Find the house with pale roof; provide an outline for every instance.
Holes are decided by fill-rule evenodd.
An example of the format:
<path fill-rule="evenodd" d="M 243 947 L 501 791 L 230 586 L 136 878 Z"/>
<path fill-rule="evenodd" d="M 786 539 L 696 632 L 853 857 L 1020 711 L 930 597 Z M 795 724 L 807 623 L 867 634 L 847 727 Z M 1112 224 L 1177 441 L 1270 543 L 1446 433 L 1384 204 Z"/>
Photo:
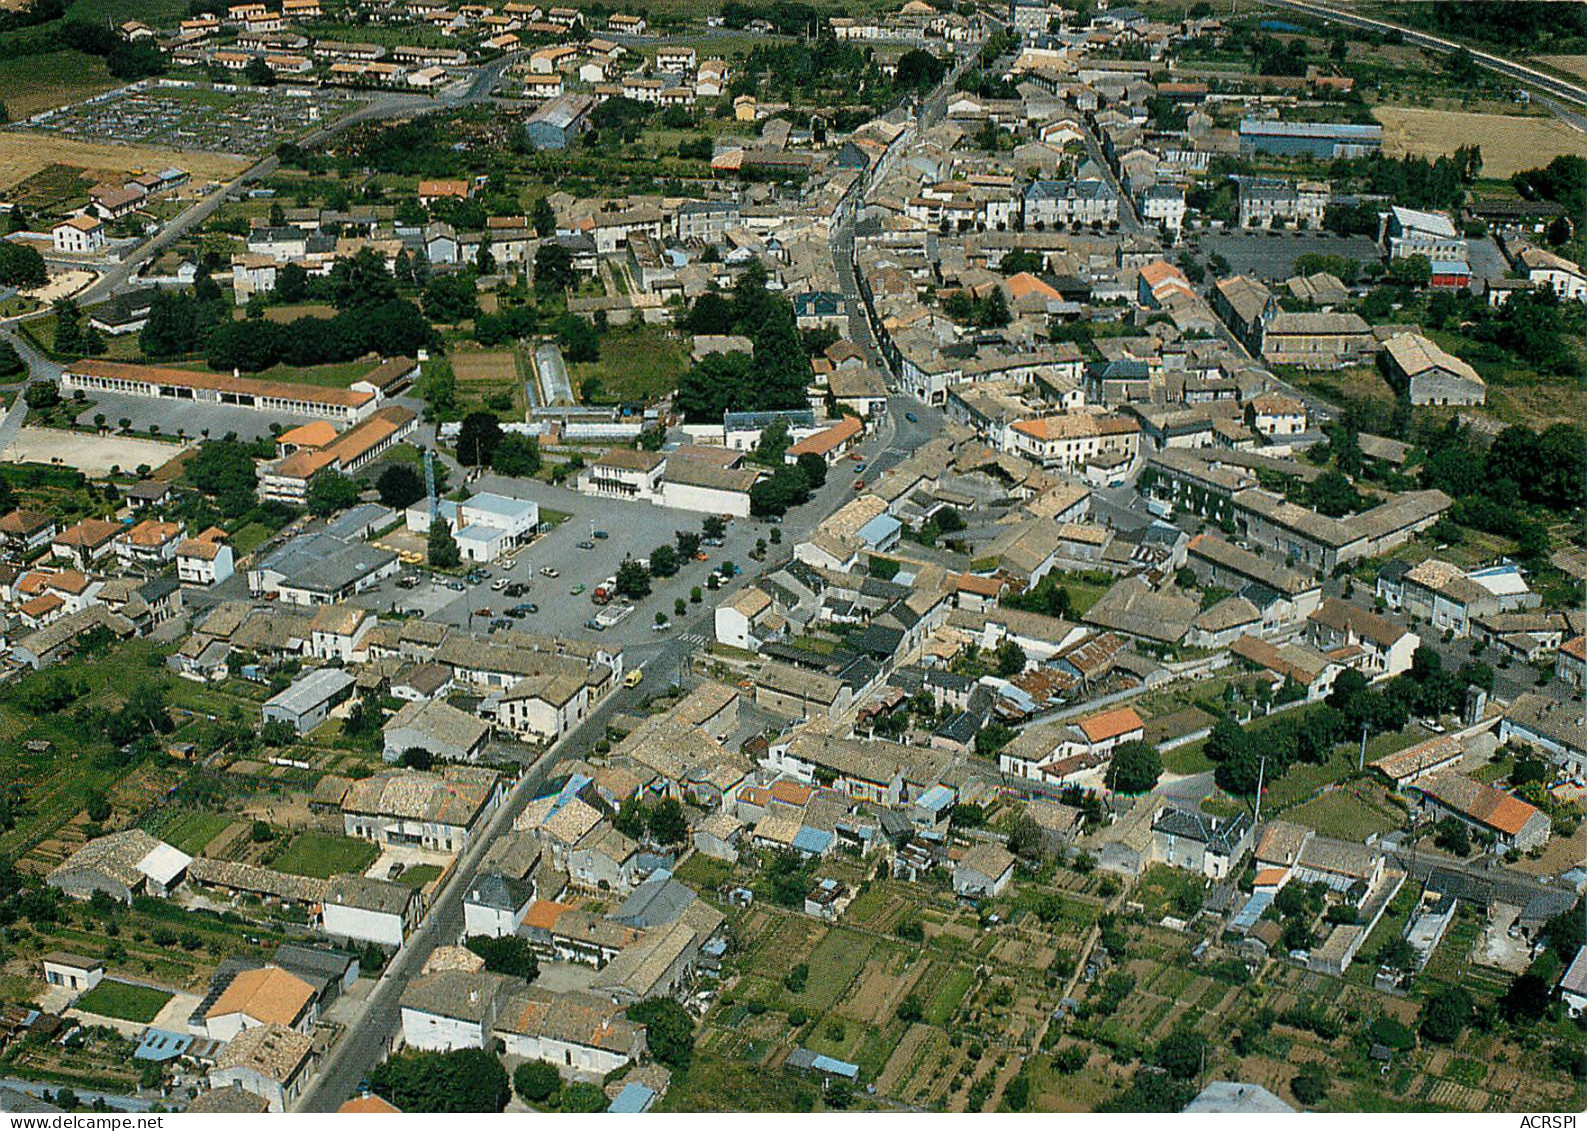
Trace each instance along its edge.
<path fill-rule="evenodd" d="M 238 972 L 204 1015 L 204 1030 L 211 1039 L 228 1042 L 246 1029 L 275 1025 L 307 1033 L 315 1017 L 315 993 L 313 987 L 297 976 L 276 965 Z"/>
<path fill-rule="evenodd" d="M 275 1024 L 243 1030 L 220 1051 L 208 1076 L 210 1087 L 215 1090 L 236 1086 L 265 1100 L 270 1112 L 285 1112 L 299 1099 L 307 1086 L 313 1063 L 313 1040 L 305 1033 Z"/>

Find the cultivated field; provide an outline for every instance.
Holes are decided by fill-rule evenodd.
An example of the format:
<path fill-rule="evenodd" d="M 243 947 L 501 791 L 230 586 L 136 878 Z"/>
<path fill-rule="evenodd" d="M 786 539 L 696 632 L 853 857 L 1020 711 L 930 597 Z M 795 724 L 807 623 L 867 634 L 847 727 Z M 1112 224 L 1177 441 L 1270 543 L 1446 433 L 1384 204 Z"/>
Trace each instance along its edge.
<path fill-rule="evenodd" d="M 461 352 L 448 355 L 458 382 L 511 382 L 517 378 L 516 356 L 511 351 L 490 351 L 486 352 Z"/>
<path fill-rule="evenodd" d="M 1451 153 L 1461 145 L 1476 144 L 1481 148 L 1485 176 L 1505 178 L 1521 170 L 1544 166 L 1556 156 L 1564 154 L 1587 154 L 1587 136 L 1552 117 L 1519 117 L 1403 107 L 1382 106 L 1372 111 L 1384 127 L 1384 152 L 1391 157 L 1414 155 L 1432 158 Z"/>
<path fill-rule="evenodd" d="M 15 185 L 53 164 L 74 166 L 92 170 L 99 176 L 163 169 L 174 166 L 189 170 L 195 181 L 228 179 L 250 165 L 250 159 L 226 154 L 70 140 L 33 133 L 0 131 L 0 190 Z"/>

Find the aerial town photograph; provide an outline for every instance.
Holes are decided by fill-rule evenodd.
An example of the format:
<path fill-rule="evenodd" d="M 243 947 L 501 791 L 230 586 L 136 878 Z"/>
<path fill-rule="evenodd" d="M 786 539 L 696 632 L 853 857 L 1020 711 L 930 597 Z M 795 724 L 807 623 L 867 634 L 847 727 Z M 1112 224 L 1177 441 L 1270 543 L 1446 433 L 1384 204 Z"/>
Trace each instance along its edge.
<path fill-rule="evenodd" d="M 559 0 L 0 0 L 0 1118 L 56 1127 L 157 1127 L 165 1114 L 342 1113 L 1326 1113 L 1581 1113 L 1587 1092 L 1587 4 L 1497 0 Z"/>

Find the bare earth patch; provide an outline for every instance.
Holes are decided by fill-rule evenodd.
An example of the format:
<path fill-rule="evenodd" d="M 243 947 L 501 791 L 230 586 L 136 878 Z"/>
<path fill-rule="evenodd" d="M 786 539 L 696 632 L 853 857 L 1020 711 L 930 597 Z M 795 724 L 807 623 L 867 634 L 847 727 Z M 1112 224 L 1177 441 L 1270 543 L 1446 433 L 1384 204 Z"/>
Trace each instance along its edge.
<path fill-rule="evenodd" d="M 1522 117 L 1415 108 L 1382 106 L 1374 108 L 1373 114 L 1384 126 L 1384 153 L 1391 157 L 1413 155 L 1431 158 L 1453 153 L 1459 146 L 1474 144 L 1481 148 L 1484 176 L 1507 178 L 1518 171 L 1545 166 L 1556 156 L 1567 154 L 1587 154 L 1587 135 L 1552 117 Z"/>

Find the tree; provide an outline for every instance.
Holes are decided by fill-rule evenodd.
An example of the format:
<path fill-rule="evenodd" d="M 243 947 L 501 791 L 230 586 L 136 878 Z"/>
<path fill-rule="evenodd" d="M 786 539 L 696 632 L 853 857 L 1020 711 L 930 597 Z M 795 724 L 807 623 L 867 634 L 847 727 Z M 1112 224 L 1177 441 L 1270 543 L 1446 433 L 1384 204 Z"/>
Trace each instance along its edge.
<path fill-rule="evenodd" d="M 1347 476 L 1336 470 L 1329 470 L 1322 473 L 1307 489 L 1308 500 L 1313 508 L 1323 514 L 1332 517 L 1342 517 L 1360 508 L 1361 498 Z"/>
<path fill-rule="evenodd" d="M 1045 834 L 1041 827 L 1029 813 L 1022 809 L 1011 828 L 1007 843 L 1008 850 L 1016 856 L 1025 860 L 1039 860 L 1045 857 L 1047 843 Z"/>
<path fill-rule="evenodd" d="M 820 456 L 812 452 L 806 452 L 796 456 L 796 466 L 804 473 L 811 491 L 819 490 L 826 483 L 827 473 L 827 466 L 825 460 Z"/>
<path fill-rule="evenodd" d="M 1180 1080 L 1190 1080 L 1195 1078 L 1201 1070 L 1207 1050 L 1206 1038 L 1191 1028 L 1179 1028 L 1166 1036 L 1158 1043 L 1154 1057 L 1156 1063 L 1167 1071 L 1171 1077 Z"/>
<path fill-rule="evenodd" d="M 503 435 L 492 456 L 492 469 L 503 475 L 518 477 L 531 477 L 541 469 L 542 461 L 538 441 L 535 437 L 527 436 L 517 433 L 508 433 Z"/>
<path fill-rule="evenodd" d="M 1155 786 L 1163 770 L 1163 764 L 1156 748 L 1147 742 L 1137 740 L 1124 743 L 1115 749 L 1108 771 L 1108 783 L 1110 788 L 1123 793 L 1144 793 Z"/>
<path fill-rule="evenodd" d="M 306 500 L 310 513 L 322 517 L 329 516 L 354 505 L 358 502 L 360 491 L 358 484 L 348 476 L 332 470 L 326 470 L 312 478 L 307 491 Z"/>
<path fill-rule="evenodd" d="M 28 385 L 23 394 L 24 402 L 28 408 L 40 411 L 46 411 L 59 405 L 61 400 L 58 387 L 54 382 L 44 381 Z"/>
<path fill-rule="evenodd" d="M 109 801 L 102 791 L 91 789 L 85 794 L 85 810 L 89 820 L 98 823 L 102 823 L 110 817 L 112 811 Z"/>
<path fill-rule="evenodd" d="M 464 467 L 491 467 L 492 458 L 503 435 L 497 418 L 489 412 L 472 412 L 463 418 L 457 444 L 457 459 Z"/>
<path fill-rule="evenodd" d="M 430 566 L 441 569 L 454 569 L 461 563 L 461 553 L 455 538 L 446 519 L 438 514 L 432 518 L 427 536 L 427 558 Z"/>
<path fill-rule="evenodd" d="M 509 935 L 498 937 L 477 935 L 466 938 L 466 947 L 484 960 L 486 969 L 491 972 L 522 978 L 532 982 L 539 974 L 538 962 L 529 941 L 521 936 Z"/>
<path fill-rule="evenodd" d="M 306 269 L 300 263 L 290 262 L 281 266 L 277 272 L 274 293 L 276 300 L 283 303 L 297 303 L 303 301 L 308 291 L 308 277 Z"/>
<path fill-rule="evenodd" d="M 1291 1082 L 1291 1088 L 1297 1100 L 1307 1107 L 1315 1106 L 1327 1097 L 1329 1082 L 1328 1076 L 1322 1066 L 1317 1064 L 1309 1064 L 1301 1069 Z"/>
<path fill-rule="evenodd" d="M 431 1052 L 406 1053 L 389 1058 L 374 1068 L 369 1077 L 375 1093 L 406 1112 L 435 1113 L 500 1113 L 510 1097 L 510 1086 L 506 1071 L 493 1053 L 480 1049 L 460 1049 L 445 1053 Z"/>
<path fill-rule="evenodd" d="M 721 516 L 712 514 L 705 517 L 702 521 L 702 536 L 708 539 L 719 540 L 725 537 L 727 527 L 727 523 Z"/>
<path fill-rule="evenodd" d="M 647 825 L 650 835 L 658 844 L 671 845 L 683 843 L 688 834 L 688 825 L 686 817 L 679 802 L 675 798 L 665 797 L 648 814 Z"/>
<path fill-rule="evenodd" d="M 533 279 L 536 292 L 543 295 L 551 295 L 561 293 L 572 286 L 576 280 L 571 251 L 560 243 L 543 243 L 536 253 Z"/>
<path fill-rule="evenodd" d="M 670 577 L 677 573 L 680 567 L 679 556 L 675 548 L 669 544 L 663 544 L 654 548 L 649 556 L 651 575 L 658 579 Z"/>
<path fill-rule="evenodd" d="M 616 575 L 616 589 L 620 595 L 635 599 L 643 598 L 651 593 L 650 573 L 634 559 L 625 559 L 618 568 Z"/>
<path fill-rule="evenodd" d="M 702 540 L 701 534 L 693 532 L 678 530 L 675 534 L 675 542 L 679 556 L 686 561 L 692 560 L 699 551 Z"/>
<path fill-rule="evenodd" d="M 78 305 L 70 298 L 61 298 L 54 302 L 52 309 L 56 319 L 53 344 L 54 352 L 71 355 L 79 350 L 82 325 L 83 320 Z"/>
<path fill-rule="evenodd" d="M 1423 1002 L 1420 1017 L 1420 1032 L 1424 1038 L 1442 1044 L 1452 1044 L 1472 1021 L 1474 1014 L 1473 1001 L 1468 991 L 1459 985 L 1441 987 Z"/>
<path fill-rule="evenodd" d="M 0 285 L 24 290 L 43 286 L 48 280 L 47 266 L 41 253 L 31 245 L 7 241 L 0 241 Z"/>
<path fill-rule="evenodd" d="M 9 340 L 0 339 L 0 378 L 8 378 L 23 373 L 27 370 L 27 365 Z"/>
<path fill-rule="evenodd" d="M 274 71 L 262 57 L 255 57 L 249 61 L 243 72 L 246 82 L 252 85 L 262 87 L 270 87 L 276 84 L 276 76 Z"/>
<path fill-rule="evenodd" d="M 652 1056 L 660 1063 L 678 1073 L 686 1073 L 692 1063 L 694 1051 L 693 1023 L 687 1011 L 672 998 L 652 998 L 629 1007 L 627 1013 L 628 1019 L 646 1026 L 647 1043 Z"/>
<path fill-rule="evenodd" d="M 750 490 L 751 513 L 759 517 L 780 516 L 792 507 L 801 505 L 808 499 L 809 487 L 803 472 L 795 465 L 784 464 L 776 469 L 771 475 L 754 484 Z"/>
<path fill-rule="evenodd" d="M 1469 856 L 1471 852 L 1471 844 L 1468 828 L 1463 822 L 1452 816 L 1446 816 L 1435 825 L 1434 842 L 1437 847 L 1459 857 Z"/>
<path fill-rule="evenodd" d="M 423 477 L 417 469 L 407 463 L 394 463 L 385 468 L 377 479 L 375 485 L 382 504 L 395 510 L 403 510 L 426 496 Z"/>
<path fill-rule="evenodd" d="M 998 647 L 996 653 L 996 672 L 1000 677 L 1007 678 L 1024 671 L 1028 661 L 1027 655 L 1018 643 L 1011 639 L 1005 639 Z"/>
<path fill-rule="evenodd" d="M 253 457 L 249 448 L 233 439 L 205 441 L 200 447 L 198 454 L 187 463 L 185 472 L 188 482 L 215 501 L 222 513 L 228 517 L 239 517 L 254 508 L 257 479 Z"/>
<path fill-rule="evenodd" d="M 546 1103 L 561 1091 L 561 1078 L 555 1067 L 543 1061 L 526 1061 L 517 1068 L 513 1075 L 513 1085 L 518 1095 L 527 1103 L 538 1104 Z"/>
<path fill-rule="evenodd" d="M 422 308 L 426 317 L 438 323 L 459 323 L 475 317 L 479 314 L 477 290 L 472 273 L 461 272 L 453 274 L 434 275 L 425 285 L 421 297 Z"/>
<path fill-rule="evenodd" d="M 546 198 L 543 196 L 536 199 L 531 209 L 531 221 L 537 235 L 542 238 L 547 238 L 555 235 L 556 225 L 556 217 L 553 209 Z"/>
<path fill-rule="evenodd" d="M 1521 974 L 1514 979 L 1499 1002 L 1500 1013 L 1511 1022 L 1540 1020 L 1547 1012 L 1551 998 L 1550 983 L 1538 974 L 1529 971 Z"/>

